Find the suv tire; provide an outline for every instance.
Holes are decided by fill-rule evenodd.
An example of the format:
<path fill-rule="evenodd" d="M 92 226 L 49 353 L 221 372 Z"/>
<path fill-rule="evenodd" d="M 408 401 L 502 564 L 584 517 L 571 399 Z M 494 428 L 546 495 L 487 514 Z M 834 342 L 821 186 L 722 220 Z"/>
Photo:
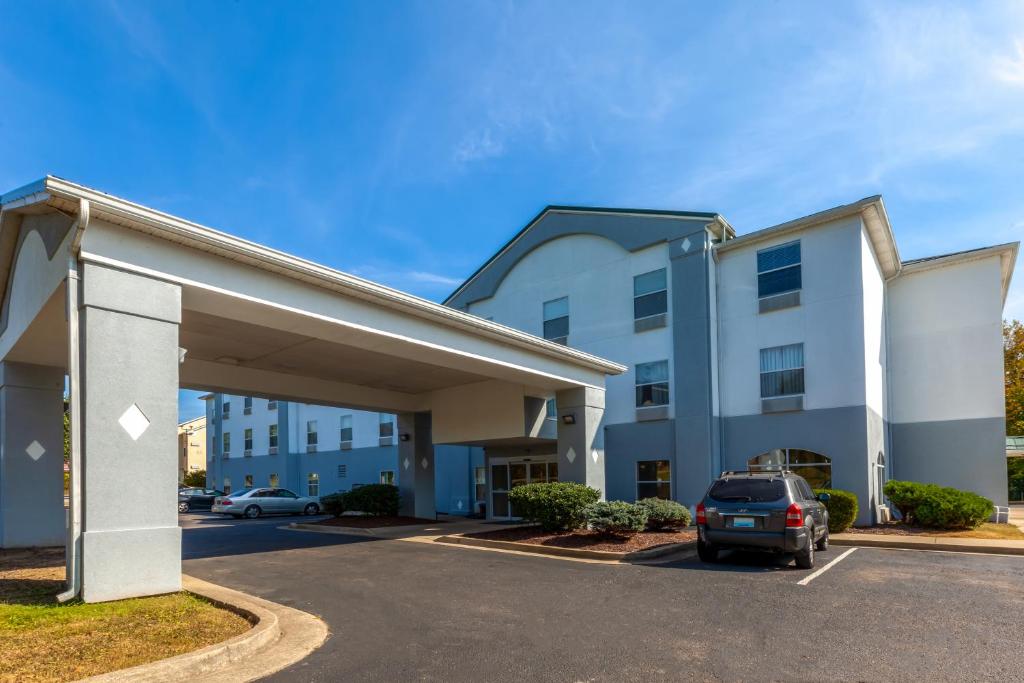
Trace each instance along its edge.
<path fill-rule="evenodd" d="M 701 540 L 698 540 L 697 549 L 699 559 L 703 562 L 710 563 L 716 562 L 718 558 L 718 548 Z"/>
<path fill-rule="evenodd" d="M 809 530 L 809 535 L 806 547 L 804 550 L 796 554 L 795 559 L 797 567 L 801 569 L 811 569 L 814 565 L 814 559 L 815 543 L 813 539 L 813 529 Z"/>
<path fill-rule="evenodd" d="M 816 546 L 816 550 L 820 551 L 824 551 L 828 550 L 829 546 L 829 532 L 827 528 L 826 528 L 821 538 L 817 541 Z"/>

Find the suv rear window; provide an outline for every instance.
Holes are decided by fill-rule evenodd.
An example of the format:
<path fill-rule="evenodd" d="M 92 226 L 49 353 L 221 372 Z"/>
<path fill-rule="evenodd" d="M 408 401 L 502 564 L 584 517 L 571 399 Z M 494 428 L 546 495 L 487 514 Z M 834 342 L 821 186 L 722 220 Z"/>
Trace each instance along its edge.
<path fill-rule="evenodd" d="M 771 479 L 743 478 L 741 479 L 724 479 L 716 481 L 709 491 L 708 496 L 716 501 L 725 502 L 773 502 L 782 498 L 787 494 L 783 479 Z"/>

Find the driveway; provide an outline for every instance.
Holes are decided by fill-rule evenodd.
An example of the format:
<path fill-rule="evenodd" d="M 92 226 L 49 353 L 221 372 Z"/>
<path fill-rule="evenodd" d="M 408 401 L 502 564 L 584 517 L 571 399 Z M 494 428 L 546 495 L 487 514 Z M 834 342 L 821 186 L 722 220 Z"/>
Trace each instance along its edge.
<path fill-rule="evenodd" d="M 781 566 L 760 555 L 732 556 L 719 565 L 704 565 L 693 559 L 653 567 L 593 564 L 404 541 L 387 541 L 277 529 L 288 519 L 238 521 L 183 514 L 185 573 L 315 613 L 327 620 L 333 634 L 326 644 L 303 662 L 268 679 L 275 681 L 400 680 L 468 681 L 775 680 L 1018 680 L 1024 677 L 1024 656 L 1015 625 L 1024 609 L 1024 558 L 907 551 L 835 548 L 818 556 L 818 569 L 845 553 L 843 559 L 806 583 L 812 572 Z"/>

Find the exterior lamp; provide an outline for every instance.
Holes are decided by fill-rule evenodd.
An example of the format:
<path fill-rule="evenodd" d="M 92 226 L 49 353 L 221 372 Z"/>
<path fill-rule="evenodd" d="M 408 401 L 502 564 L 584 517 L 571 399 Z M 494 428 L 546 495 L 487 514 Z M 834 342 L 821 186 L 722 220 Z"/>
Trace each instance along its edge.
<path fill-rule="evenodd" d="M 400 441 L 405 442 L 409 441 L 411 436 L 407 433 L 403 433 L 399 435 Z"/>
<path fill-rule="evenodd" d="M 566 413 L 568 414 L 563 414 L 561 418 L 563 423 L 567 425 L 572 425 L 576 423 L 575 414 L 571 413 Z"/>

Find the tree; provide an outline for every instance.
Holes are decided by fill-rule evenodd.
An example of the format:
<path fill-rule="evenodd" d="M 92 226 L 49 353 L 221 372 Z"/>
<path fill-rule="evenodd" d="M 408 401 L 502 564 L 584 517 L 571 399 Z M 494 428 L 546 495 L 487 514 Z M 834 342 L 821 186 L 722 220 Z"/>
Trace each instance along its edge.
<path fill-rule="evenodd" d="M 1011 436 L 1024 435 L 1024 325 L 1019 321 L 1015 320 L 1008 322 L 1004 321 L 1003 328 L 1006 416 L 1006 434 Z"/>
<path fill-rule="evenodd" d="M 195 487 L 201 487 L 205 488 L 206 484 L 206 470 L 198 470 L 194 471 L 190 471 L 185 474 L 183 482 L 186 486 Z"/>

